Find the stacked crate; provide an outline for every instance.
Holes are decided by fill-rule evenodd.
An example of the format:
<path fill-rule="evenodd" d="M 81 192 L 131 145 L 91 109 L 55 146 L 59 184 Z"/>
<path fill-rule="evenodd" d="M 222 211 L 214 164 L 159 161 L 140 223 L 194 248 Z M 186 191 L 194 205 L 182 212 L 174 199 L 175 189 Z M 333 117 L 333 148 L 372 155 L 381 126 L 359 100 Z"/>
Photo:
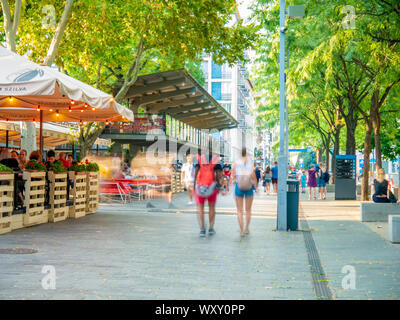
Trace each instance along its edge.
<path fill-rule="evenodd" d="M 69 171 L 69 178 L 72 182 L 73 187 L 71 188 L 70 197 L 74 199 L 74 204 L 69 207 L 69 218 L 78 218 L 82 217 L 86 215 L 86 190 L 87 184 L 86 180 L 87 180 L 86 172 L 77 172 Z"/>
<path fill-rule="evenodd" d="M 88 171 L 86 179 L 87 179 L 87 185 L 86 189 L 87 193 L 86 198 L 86 213 L 89 214 L 95 213 L 98 209 L 99 195 L 99 172 Z"/>
<path fill-rule="evenodd" d="M 49 172 L 48 177 L 50 186 L 49 191 L 49 200 L 50 208 L 48 211 L 49 222 L 55 222 L 66 220 L 69 214 L 69 209 L 67 205 L 67 185 L 68 173 L 59 173 Z"/>
<path fill-rule="evenodd" d="M 49 222 L 48 221 L 48 215 L 47 211 L 44 206 L 45 200 L 45 196 L 46 174 L 44 171 L 24 171 L 23 178 L 26 182 L 25 183 L 25 199 L 24 203 L 26 208 L 26 212 L 23 217 L 23 226 L 30 226 Z"/>
<path fill-rule="evenodd" d="M 12 231 L 12 220 L 14 187 L 14 173 L 0 173 L 0 230 L 0 234 L 4 234 Z"/>
<path fill-rule="evenodd" d="M 176 193 L 183 192 L 184 190 L 183 183 L 182 185 L 181 178 L 181 173 L 179 172 L 173 172 L 171 178 L 171 189 L 172 193 Z"/>

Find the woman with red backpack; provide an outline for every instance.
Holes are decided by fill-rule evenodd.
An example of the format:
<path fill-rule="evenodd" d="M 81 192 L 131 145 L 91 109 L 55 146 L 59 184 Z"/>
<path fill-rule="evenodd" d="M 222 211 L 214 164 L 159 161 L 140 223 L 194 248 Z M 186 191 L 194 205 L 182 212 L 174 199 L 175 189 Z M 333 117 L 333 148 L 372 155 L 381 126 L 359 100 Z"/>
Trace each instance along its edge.
<path fill-rule="evenodd" d="M 211 159 L 211 154 L 207 162 L 205 155 L 204 154 L 200 157 L 198 154 L 198 163 L 195 167 L 195 174 L 194 191 L 197 207 L 200 230 L 200 237 L 205 237 L 206 233 L 204 219 L 204 207 L 205 201 L 208 201 L 209 211 L 209 227 L 208 234 L 211 235 L 215 234 L 214 226 L 215 218 L 215 208 L 217 197 L 219 190 L 223 185 L 223 178 L 222 167 L 218 162 L 220 158 L 214 155 Z"/>
<path fill-rule="evenodd" d="M 247 155 L 247 151 L 245 147 L 242 150 L 242 158 L 235 162 L 232 168 L 232 174 L 233 178 L 231 182 L 235 184 L 235 197 L 237 209 L 239 226 L 240 228 L 240 234 L 242 237 L 247 234 L 249 234 L 249 227 L 251 216 L 251 209 L 253 201 L 254 195 L 254 191 L 257 191 L 257 181 L 253 164 L 251 160 Z M 244 227 L 243 218 L 243 206 L 245 208 L 246 214 L 246 224 Z M 242 203 L 245 202 L 245 206 Z"/>

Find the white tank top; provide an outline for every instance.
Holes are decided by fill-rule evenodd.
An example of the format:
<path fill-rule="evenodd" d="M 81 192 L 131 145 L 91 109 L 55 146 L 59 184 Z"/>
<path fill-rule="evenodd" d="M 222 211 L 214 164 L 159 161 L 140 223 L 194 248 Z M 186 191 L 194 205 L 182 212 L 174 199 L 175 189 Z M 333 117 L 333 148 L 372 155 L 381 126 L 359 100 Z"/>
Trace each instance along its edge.
<path fill-rule="evenodd" d="M 251 175 L 253 170 L 251 160 L 250 162 L 248 158 L 247 157 L 246 162 L 244 162 L 241 160 L 237 161 L 236 164 L 236 176 L 244 176 Z"/>

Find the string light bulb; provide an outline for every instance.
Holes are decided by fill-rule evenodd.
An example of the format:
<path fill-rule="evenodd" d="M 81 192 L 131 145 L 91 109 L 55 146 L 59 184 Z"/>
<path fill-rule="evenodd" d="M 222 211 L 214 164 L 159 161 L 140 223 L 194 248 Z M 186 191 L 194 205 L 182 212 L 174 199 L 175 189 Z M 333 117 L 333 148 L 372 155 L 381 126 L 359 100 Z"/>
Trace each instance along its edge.
<path fill-rule="evenodd" d="M 107 119 L 105 123 L 107 125 L 109 125 L 109 123 Z"/>
<path fill-rule="evenodd" d="M 54 109 L 49 109 L 50 112 L 54 111 L 52 110 Z"/>
<path fill-rule="evenodd" d="M 14 99 L 11 95 L 9 98 L 10 103 L 11 101 L 12 103 Z"/>
<path fill-rule="evenodd" d="M 97 109 L 94 107 L 92 107 L 92 111 L 95 111 Z"/>
<path fill-rule="evenodd" d="M 88 104 L 85 103 L 84 107 L 87 108 L 88 108 Z"/>
<path fill-rule="evenodd" d="M 57 109 L 56 113 L 56 117 L 59 117 L 59 113 Z"/>
<path fill-rule="evenodd" d="M 71 106 L 69 106 L 68 111 L 71 112 L 72 112 Z"/>
<path fill-rule="evenodd" d="M 39 113 L 40 109 L 40 105 L 37 106 L 37 110 Z"/>
<path fill-rule="evenodd" d="M 74 99 L 73 101 L 72 99 L 70 103 L 72 104 L 70 105 L 72 105 L 76 104 L 75 103 Z"/>

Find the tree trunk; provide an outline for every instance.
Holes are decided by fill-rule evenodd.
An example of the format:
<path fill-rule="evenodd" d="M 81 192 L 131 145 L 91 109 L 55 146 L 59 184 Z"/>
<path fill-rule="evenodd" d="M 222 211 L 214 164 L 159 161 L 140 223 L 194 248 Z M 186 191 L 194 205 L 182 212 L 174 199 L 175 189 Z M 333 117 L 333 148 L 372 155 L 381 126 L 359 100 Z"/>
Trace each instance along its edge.
<path fill-rule="evenodd" d="M 349 155 L 354 155 L 356 152 L 355 132 L 355 127 L 352 123 L 348 124 L 347 120 L 346 123 L 346 134 L 347 132 L 346 141 L 346 154 Z"/>
<path fill-rule="evenodd" d="M 332 161 L 332 183 L 335 183 L 335 177 L 336 163 L 335 156 L 339 154 L 340 154 L 340 134 L 341 128 L 338 128 L 335 133 L 334 136 L 334 147 Z"/>
<path fill-rule="evenodd" d="M 72 12 L 72 8 L 74 0 L 67 0 L 64 8 L 63 13 L 59 22 L 55 33 L 53 37 L 47 53 L 47 55 L 44 60 L 44 64 L 50 67 L 53 63 L 57 54 L 58 49 L 62 39 L 62 37 L 66 28 L 67 24 Z"/>
<path fill-rule="evenodd" d="M 144 45 L 144 37 L 142 36 L 140 40 L 136 49 L 136 54 L 126 74 L 123 85 L 115 96 L 115 101 L 121 104 L 123 100 L 126 99 L 126 95 L 129 89 L 134 83 L 137 79 L 141 66 L 141 62 L 143 54 L 145 50 Z M 82 132 L 82 128 L 80 129 L 79 142 L 80 144 L 84 142 L 89 150 L 96 140 L 101 134 L 105 126 L 106 125 L 102 124 L 100 129 L 92 130 L 86 130 L 86 133 Z M 82 153 L 85 157 L 88 150 L 87 148 L 84 153 Z M 100 81 L 99 77 L 97 81 Z"/>
<path fill-rule="evenodd" d="M 16 39 L 15 37 L 17 26 L 12 20 L 10 8 L 8 2 L 8 0 L 1 0 L 2 12 L 3 10 L 4 29 L 6 38 L 7 48 L 11 51 L 16 52 Z"/>
<path fill-rule="evenodd" d="M 326 171 L 329 172 L 330 164 L 329 158 L 330 160 L 330 154 L 329 145 L 328 145 L 325 150 L 325 152 L 326 160 L 325 158 L 326 164 Z"/>
<path fill-rule="evenodd" d="M 78 141 L 80 148 L 80 161 L 85 158 L 88 152 L 102 132 L 104 131 L 105 125 L 104 123 L 97 123 L 97 127 L 95 128 L 91 127 L 95 125 L 94 123 L 88 123 L 84 129 L 82 127 L 79 129 L 80 133 Z M 86 134 L 83 130 L 86 129 Z"/>
<path fill-rule="evenodd" d="M 371 147 L 372 127 L 371 120 L 367 120 L 369 121 L 366 121 L 366 131 L 364 141 L 364 165 L 362 177 L 361 192 L 361 201 L 368 201 L 369 199 L 369 159 L 371 151 Z"/>
<path fill-rule="evenodd" d="M 382 168 L 382 157 L 381 138 L 380 133 L 381 121 L 379 111 L 378 113 L 379 107 L 379 91 L 375 90 L 371 99 L 371 115 L 372 125 L 374 133 L 375 146 L 376 154 L 376 165 L 378 168 Z"/>
<path fill-rule="evenodd" d="M 321 163 L 323 159 L 323 155 L 322 150 L 321 148 L 317 148 L 316 161 L 317 164 L 320 164 Z"/>
<path fill-rule="evenodd" d="M 88 147 L 86 143 L 85 142 L 80 140 L 79 143 L 79 161 L 80 161 L 86 157 L 88 151 Z"/>

